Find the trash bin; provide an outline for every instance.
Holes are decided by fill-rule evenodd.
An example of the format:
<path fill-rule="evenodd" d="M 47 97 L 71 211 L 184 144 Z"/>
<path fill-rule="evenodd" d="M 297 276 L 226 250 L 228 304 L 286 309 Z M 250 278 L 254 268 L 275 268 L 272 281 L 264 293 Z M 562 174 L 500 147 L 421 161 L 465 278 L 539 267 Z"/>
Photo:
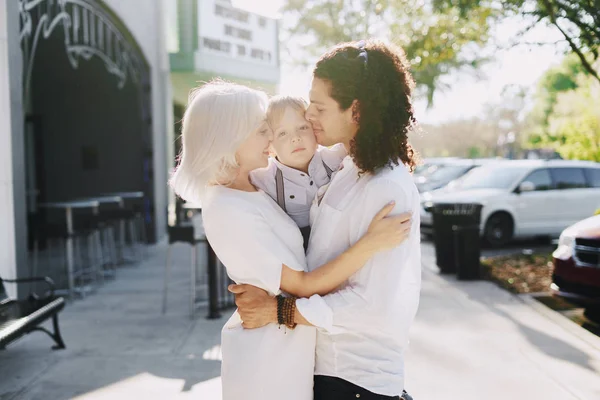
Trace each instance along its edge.
<path fill-rule="evenodd" d="M 479 229 L 482 205 L 471 203 L 435 203 L 432 208 L 433 224 L 433 234 L 435 249 L 436 261 L 441 273 L 457 273 L 460 279 L 476 279 L 476 277 L 470 278 L 463 278 L 478 275 L 480 250 L 479 235 Z M 478 261 L 473 262 L 476 256 Z"/>
<path fill-rule="evenodd" d="M 475 280 L 480 278 L 480 259 L 481 255 L 480 242 L 480 230 L 479 223 L 465 226 L 454 226 L 455 260 L 457 277 L 460 280 Z"/>

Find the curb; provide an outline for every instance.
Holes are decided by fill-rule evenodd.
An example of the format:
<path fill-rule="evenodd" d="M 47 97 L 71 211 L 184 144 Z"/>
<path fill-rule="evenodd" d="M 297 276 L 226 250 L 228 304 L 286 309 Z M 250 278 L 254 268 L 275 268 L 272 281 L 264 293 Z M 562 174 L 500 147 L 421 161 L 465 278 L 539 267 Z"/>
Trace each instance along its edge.
<path fill-rule="evenodd" d="M 534 296 L 545 295 L 549 294 L 544 292 L 540 293 L 515 294 L 501 287 L 493 282 L 485 281 L 493 284 L 501 290 L 519 300 L 523 303 L 531 308 L 538 313 L 544 316 L 568 332 L 591 346 L 596 350 L 600 351 L 600 337 L 595 335 L 555 310 L 553 310 L 535 299 Z M 437 266 L 429 260 L 422 260 L 423 271 L 430 274 L 439 280 L 437 273 Z M 438 282 L 443 282 L 441 278 Z"/>
<path fill-rule="evenodd" d="M 600 338 L 558 312 L 537 301 L 532 294 L 519 294 L 521 295 L 514 295 L 525 304 L 546 317 L 559 326 L 568 332 L 576 336 L 599 351 L 600 351 Z"/>

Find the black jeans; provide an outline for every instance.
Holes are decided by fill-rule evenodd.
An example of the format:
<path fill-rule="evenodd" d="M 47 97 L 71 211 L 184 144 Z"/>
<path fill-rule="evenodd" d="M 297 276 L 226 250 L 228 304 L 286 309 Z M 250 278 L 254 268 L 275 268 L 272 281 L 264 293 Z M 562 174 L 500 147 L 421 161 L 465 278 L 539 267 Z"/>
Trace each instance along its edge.
<path fill-rule="evenodd" d="M 318 375 L 314 377 L 314 400 L 354 400 L 358 399 L 365 400 L 398 400 L 402 399 L 407 400 L 413 400 L 406 392 L 403 392 L 403 397 L 395 396 L 387 396 L 374 393 L 340 378 L 334 377 Z"/>

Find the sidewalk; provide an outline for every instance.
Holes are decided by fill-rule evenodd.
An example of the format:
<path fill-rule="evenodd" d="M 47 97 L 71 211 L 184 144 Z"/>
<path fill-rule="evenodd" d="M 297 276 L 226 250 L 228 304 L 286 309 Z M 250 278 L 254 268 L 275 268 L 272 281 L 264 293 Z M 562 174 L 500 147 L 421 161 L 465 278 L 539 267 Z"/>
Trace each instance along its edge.
<path fill-rule="evenodd" d="M 149 258 L 141 265 L 119 269 L 119 276 L 88 297 L 69 304 L 61 314 L 61 326 L 68 350 L 54 352 L 50 350 L 51 340 L 40 333 L 34 333 L 0 353 L 0 400 L 27 399 L 190 399 L 215 400 L 220 398 L 219 377 L 220 364 L 219 335 L 228 313 L 219 320 L 205 320 L 206 310 L 200 309 L 195 320 L 189 320 L 187 304 L 189 248 L 184 245 L 176 245 L 168 314 L 164 317 L 160 312 L 165 244 L 151 248 Z M 556 322 L 551 313 L 546 313 L 487 282 L 466 283 L 438 275 L 434 265 L 431 246 L 423 244 L 423 288 L 420 310 L 411 332 L 411 343 L 407 356 L 407 388 L 416 400 L 580 400 L 600 399 L 600 339 L 562 317 Z"/>
<path fill-rule="evenodd" d="M 600 339 L 569 320 L 543 307 L 532 305 L 488 282 L 463 282 L 437 274 L 431 244 L 423 244 L 423 287 L 419 312 L 411 333 L 411 343 L 407 358 L 407 389 L 413 392 L 417 399 L 429 399 L 544 400 L 600 399 Z"/>

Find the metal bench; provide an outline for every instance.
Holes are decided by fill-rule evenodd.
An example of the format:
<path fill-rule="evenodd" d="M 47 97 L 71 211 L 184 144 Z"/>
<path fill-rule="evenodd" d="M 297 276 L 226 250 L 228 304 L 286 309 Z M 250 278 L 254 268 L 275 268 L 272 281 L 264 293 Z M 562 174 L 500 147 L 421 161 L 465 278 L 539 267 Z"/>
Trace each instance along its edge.
<path fill-rule="evenodd" d="M 6 346 L 25 335 L 34 331 L 41 331 L 46 333 L 54 340 L 56 344 L 52 349 L 64 349 L 65 345 L 61 336 L 58 323 L 58 313 L 64 308 L 65 302 L 64 298 L 54 296 L 54 283 L 49 277 L 34 277 L 12 280 L 0 278 L 0 350 L 4 350 Z M 44 282 L 49 286 L 49 290 L 42 298 L 33 293 L 25 300 L 8 299 L 3 283 L 5 282 L 18 284 L 40 282 Z M 40 325 L 52 317 L 54 334 Z"/>

